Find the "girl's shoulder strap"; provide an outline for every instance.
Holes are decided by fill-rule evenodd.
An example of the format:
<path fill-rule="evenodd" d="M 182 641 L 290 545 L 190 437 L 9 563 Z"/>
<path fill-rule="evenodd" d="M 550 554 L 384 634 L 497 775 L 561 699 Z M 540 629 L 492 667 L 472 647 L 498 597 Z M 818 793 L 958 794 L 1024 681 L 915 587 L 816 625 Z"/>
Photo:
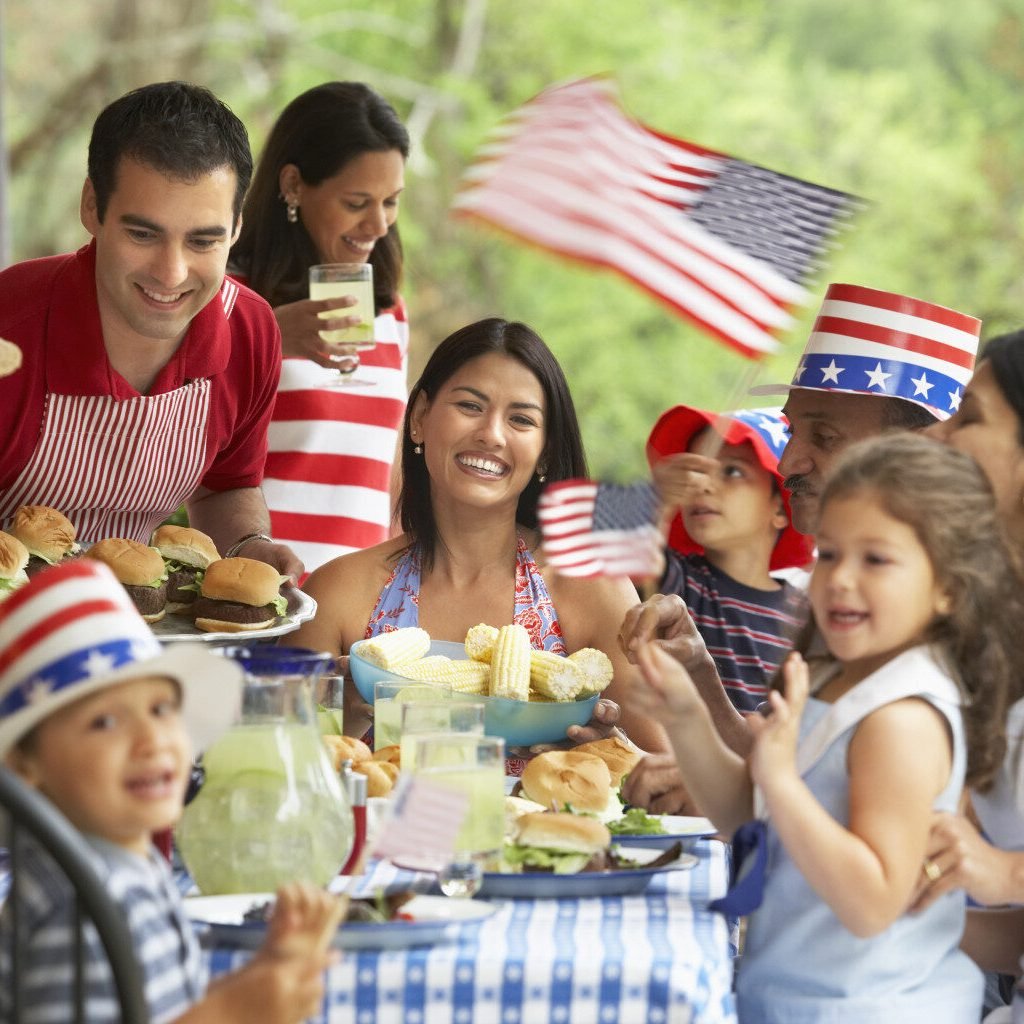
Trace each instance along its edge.
<path fill-rule="evenodd" d="M 818 761 L 835 739 L 883 706 L 911 696 L 931 697 L 941 703 L 955 706 L 963 702 L 960 690 L 934 649 L 927 646 L 917 646 L 898 655 L 840 697 L 802 739 L 797 752 L 797 769 L 802 776 Z"/>

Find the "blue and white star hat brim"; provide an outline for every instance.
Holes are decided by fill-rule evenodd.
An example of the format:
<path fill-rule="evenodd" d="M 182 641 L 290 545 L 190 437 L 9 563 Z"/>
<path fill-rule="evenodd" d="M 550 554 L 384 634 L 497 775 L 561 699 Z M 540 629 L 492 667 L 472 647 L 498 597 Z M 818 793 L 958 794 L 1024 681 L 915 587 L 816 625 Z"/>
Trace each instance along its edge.
<path fill-rule="evenodd" d="M 122 586 L 105 565 L 88 559 L 79 559 L 42 571 L 0 605 L 0 758 L 38 723 L 58 709 L 96 691 L 135 678 L 155 676 L 172 678 L 181 686 L 183 719 L 197 752 L 205 748 L 237 719 L 241 696 L 242 671 L 237 664 L 206 649 L 204 645 L 180 644 L 163 647 L 142 619 Z"/>
<path fill-rule="evenodd" d="M 972 375 L 982 323 L 977 318 L 914 298 L 853 285 L 833 284 L 829 288 L 790 385 L 763 385 L 751 389 L 751 395 L 784 394 L 793 388 L 901 398 L 924 408 L 941 421 L 957 412 L 964 389 Z"/>

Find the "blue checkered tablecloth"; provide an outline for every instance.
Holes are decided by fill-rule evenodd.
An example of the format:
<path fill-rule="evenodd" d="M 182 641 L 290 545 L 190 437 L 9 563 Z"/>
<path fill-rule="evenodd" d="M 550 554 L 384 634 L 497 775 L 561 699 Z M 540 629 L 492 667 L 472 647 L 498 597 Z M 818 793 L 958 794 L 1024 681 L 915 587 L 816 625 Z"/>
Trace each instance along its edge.
<path fill-rule="evenodd" d="M 701 840 L 694 849 L 700 861 L 693 869 L 657 873 L 645 893 L 636 896 L 557 900 L 502 900 L 495 915 L 460 927 L 454 941 L 431 947 L 404 950 L 348 952 L 328 973 L 325 1002 L 318 1024 L 553 1024 L 685 1024 L 736 1024 L 731 988 L 733 943 L 728 921 L 707 909 L 708 901 L 724 894 L 728 881 L 727 848 L 717 840 Z M 212 975 L 239 967 L 250 955 L 239 950 L 207 949 Z M 409 876 L 383 864 L 368 878 L 359 880 L 357 895 L 385 882 L 405 884 Z"/>

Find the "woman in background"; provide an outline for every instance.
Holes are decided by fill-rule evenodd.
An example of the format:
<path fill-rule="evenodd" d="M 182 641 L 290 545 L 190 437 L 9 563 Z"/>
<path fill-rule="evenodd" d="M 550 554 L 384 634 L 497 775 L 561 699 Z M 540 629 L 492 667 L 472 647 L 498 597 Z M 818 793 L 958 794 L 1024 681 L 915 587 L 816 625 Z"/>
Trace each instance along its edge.
<path fill-rule="evenodd" d="M 408 324 L 399 288 L 403 259 L 396 221 L 409 146 L 408 134 L 392 107 L 367 85 L 350 82 L 328 82 L 306 91 L 287 105 L 270 132 L 244 204 L 242 231 L 231 253 L 230 270 L 271 304 L 281 329 L 284 362 L 269 438 L 269 452 L 263 484 L 275 539 L 287 540 L 311 570 L 339 555 L 381 543 L 389 535 L 396 447 L 407 398 Z M 370 386 L 337 387 L 339 375 L 356 367 L 352 348 L 323 341 L 320 331 L 345 329 L 360 321 L 343 313 L 355 300 L 351 296 L 317 301 L 309 299 L 308 267 L 322 263 L 368 263 L 373 267 L 375 297 L 374 348 L 364 354 L 359 374 Z M 335 310 L 335 318 L 320 319 L 320 312 Z"/>

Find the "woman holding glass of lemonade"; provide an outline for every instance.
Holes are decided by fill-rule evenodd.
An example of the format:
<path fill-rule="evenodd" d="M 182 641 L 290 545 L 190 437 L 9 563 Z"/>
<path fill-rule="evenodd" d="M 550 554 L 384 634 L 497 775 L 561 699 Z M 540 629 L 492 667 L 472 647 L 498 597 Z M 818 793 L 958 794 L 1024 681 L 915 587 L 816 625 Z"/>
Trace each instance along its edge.
<path fill-rule="evenodd" d="M 352 82 L 328 82 L 307 91 L 287 105 L 270 132 L 244 204 L 242 231 L 231 252 L 230 271 L 271 303 L 281 331 L 284 362 L 269 438 L 269 451 L 263 485 L 275 538 L 287 539 L 310 570 L 333 557 L 382 542 L 390 533 L 396 443 L 407 397 L 408 324 L 399 291 L 403 259 L 396 221 L 409 147 L 408 134 L 391 105 L 366 85 Z"/>

